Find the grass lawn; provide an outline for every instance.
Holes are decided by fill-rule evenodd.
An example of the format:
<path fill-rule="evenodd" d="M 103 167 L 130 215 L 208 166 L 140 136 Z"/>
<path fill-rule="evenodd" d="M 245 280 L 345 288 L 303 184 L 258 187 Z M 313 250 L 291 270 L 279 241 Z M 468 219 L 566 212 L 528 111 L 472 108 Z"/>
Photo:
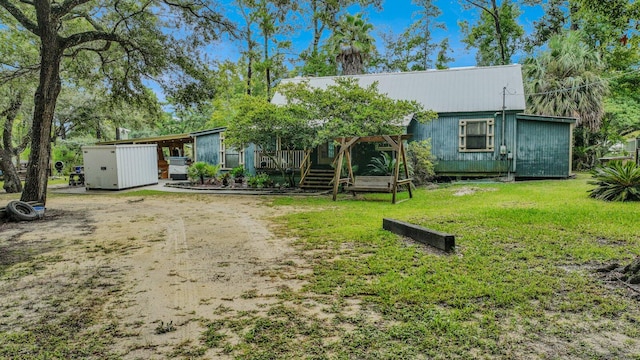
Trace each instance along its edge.
<path fill-rule="evenodd" d="M 625 265 L 640 254 L 640 208 L 638 203 L 608 203 L 588 198 L 588 176 L 582 175 L 573 180 L 506 183 L 459 184 L 432 190 L 419 189 L 411 200 L 392 206 L 389 194 L 371 194 L 356 198 L 346 194 L 333 203 L 329 197 L 311 198 L 276 198 L 273 206 L 291 206 L 303 210 L 279 217 L 281 235 L 297 237 L 296 246 L 303 261 L 289 261 L 279 276 L 295 271 L 308 283 L 302 290 L 282 289 L 280 302 L 261 313 L 240 313 L 220 308 L 226 319 L 209 323 L 202 341 L 239 359 L 411 359 L 488 358 L 511 359 L 565 358 L 578 359 L 640 359 L 640 313 L 634 291 L 620 283 L 603 281 L 593 269 L 615 262 Z M 422 245 L 407 241 L 382 229 L 382 217 L 394 218 L 455 235 L 457 248 L 454 254 L 437 253 Z"/>
<path fill-rule="evenodd" d="M 221 305 L 211 314 L 198 314 L 198 320 L 206 329 L 199 340 L 177 349 L 167 358 L 198 359 L 214 353 L 223 358 L 248 360 L 273 359 L 640 359 L 640 293 L 619 281 L 610 281 L 594 270 L 613 263 L 625 265 L 640 255 L 640 203 L 609 203 L 588 198 L 587 174 L 572 180 L 505 183 L 473 183 L 445 185 L 433 190 L 418 189 L 412 199 L 392 206 L 390 194 L 342 195 L 334 203 L 329 195 L 313 197 L 265 197 L 265 203 L 283 211 L 272 230 L 278 237 L 293 238 L 296 255 L 262 269 L 258 275 L 289 280 L 276 295 L 266 295 L 254 290 L 243 293 L 242 299 L 258 299 L 260 310 L 242 311 Z M 70 297 L 64 303 L 77 305 L 92 322 L 85 324 L 73 317 L 42 320 L 32 331 L 0 334 L 0 358 L 30 358 L 18 354 L 43 354 L 40 358 L 69 358 L 63 354 L 77 354 L 72 358 L 106 358 L 110 336 L 127 337 L 128 332 L 119 335 L 112 324 L 97 316 L 107 298 L 117 303 L 120 289 L 88 278 L 101 292 L 85 293 L 79 281 L 79 291 L 65 291 L 53 297 Z M 456 235 L 456 251 L 448 255 L 382 230 L 384 216 Z M 187 202 L 194 194 L 172 194 L 143 190 L 103 196 L 162 197 L 170 208 L 172 201 Z M 41 263 L 58 259 L 36 258 L 4 274 L 32 273 Z M 91 325 L 90 330 L 78 335 L 77 329 Z M 303 288 L 293 287 L 302 280 Z M 0 303 L 8 310 L 13 305 Z M 207 235 L 216 236 L 215 228 Z"/>

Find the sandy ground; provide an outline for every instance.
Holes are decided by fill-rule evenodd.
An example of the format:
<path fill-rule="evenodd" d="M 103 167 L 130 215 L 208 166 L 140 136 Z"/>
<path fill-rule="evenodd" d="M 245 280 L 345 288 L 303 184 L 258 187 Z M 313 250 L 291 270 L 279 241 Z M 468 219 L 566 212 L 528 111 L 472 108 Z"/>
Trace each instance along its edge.
<path fill-rule="evenodd" d="M 275 214 L 271 208 L 262 204 L 259 197 L 200 194 L 140 197 L 101 195 L 77 195 L 51 196 L 47 204 L 47 217 L 41 221 L 0 224 L 0 249 L 3 254 L 2 265 L 13 265 L 19 261 L 36 263 L 33 272 L 6 274 L 0 284 L 0 299 L 4 311 L 0 331 L 16 329 L 16 324 L 34 322 L 46 312 L 73 312 L 73 303 L 82 303 L 82 294 L 70 295 L 64 293 L 65 289 L 82 292 L 78 284 L 91 280 L 103 282 L 89 288 L 97 298 L 108 297 L 95 311 L 100 312 L 101 322 L 112 321 L 125 336 L 118 336 L 112 350 L 127 359 L 143 359 L 166 358 L 177 347 L 184 345 L 197 345 L 204 329 L 202 320 L 216 319 L 215 311 L 222 307 L 237 310 L 261 310 L 285 283 L 281 275 L 275 276 L 271 270 L 294 257 L 289 240 L 273 234 L 268 219 Z M 225 355 L 209 350 L 204 358 L 224 359 Z M 295 288 L 301 284 L 288 278 L 286 286 Z"/>

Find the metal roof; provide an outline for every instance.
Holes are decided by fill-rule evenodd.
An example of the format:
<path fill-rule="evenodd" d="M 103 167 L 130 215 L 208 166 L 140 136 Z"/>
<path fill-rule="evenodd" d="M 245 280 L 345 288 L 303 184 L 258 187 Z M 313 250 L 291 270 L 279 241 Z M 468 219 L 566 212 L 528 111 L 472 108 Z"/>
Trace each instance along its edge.
<path fill-rule="evenodd" d="M 218 127 L 216 128 L 198 131 L 190 133 L 191 136 L 194 137 L 202 136 L 207 135 L 224 132 L 226 129 L 226 127 Z"/>
<path fill-rule="evenodd" d="M 433 70 L 413 72 L 372 74 L 349 76 L 358 79 L 361 86 L 367 86 L 378 81 L 378 90 L 393 99 L 414 100 L 422 104 L 424 108 L 440 113 L 495 111 L 501 110 L 503 105 L 503 88 L 506 88 L 505 106 L 508 111 L 523 111 L 525 107 L 525 101 L 521 65 L 516 64 L 503 66 L 454 68 L 443 70 Z M 309 81 L 310 86 L 324 88 L 333 83 L 336 77 L 312 77 L 306 78 L 299 77 L 285 80 L 281 83 Z M 283 105 L 287 100 L 280 93 L 275 93 L 271 103 Z"/>
<path fill-rule="evenodd" d="M 109 141 L 99 142 L 95 145 L 106 145 L 129 144 L 157 144 L 161 146 L 178 146 L 189 143 L 193 143 L 193 137 L 189 134 L 178 134 L 174 135 L 170 135 L 154 137 L 129 139 Z"/>
<path fill-rule="evenodd" d="M 572 117 L 549 116 L 544 115 L 524 114 L 516 114 L 516 118 L 519 120 L 543 121 L 549 122 L 568 123 L 572 124 L 576 123 L 577 119 Z"/>

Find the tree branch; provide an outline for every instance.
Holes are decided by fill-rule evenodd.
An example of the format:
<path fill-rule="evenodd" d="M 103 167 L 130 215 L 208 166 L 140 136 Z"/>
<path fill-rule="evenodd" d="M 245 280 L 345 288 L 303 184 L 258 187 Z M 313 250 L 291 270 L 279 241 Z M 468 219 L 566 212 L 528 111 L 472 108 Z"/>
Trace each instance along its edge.
<path fill-rule="evenodd" d="M 81 52 L 84 51 L 91 51 L 96 53 L 99 54 L 110 49 L 112 42 L 108 41 L 103 46 L 99 48 L 85 47 L 79 47 L 74 49 L 72 53 L 68 54 L 64 54 L 65 57 L 74 58 Z"/>
<path fill-rule="evenodd" d="M 19 78 L 30 74 L 34 74 L 40 70 L 40 64 L 35 64 L 33 65 L 25 66 L 19 68 L 14 71 L 6 71 L 0 72 L 0 83 L 5 83 L 9 81 L 14 80 Z"/>
<path fill-rule="evenodd" d="M 23 138 L 21 143 L 14 149 L 15 151 L 15 155 L 17 156 L 25 150 L 28 146 L 31 140 L 33 128 L 31 127 L 30 127 L 27 134 Z"/>
<path fill-rule="evenodd" d="M 121 14 L 119 8 L 118 10 L 118 6 L 119 2 L 117 2 L 113 5 L 115 10 L 121 17 L 113 27 L 114 31 L 116 31 L 120 25 L 120 24 L 124 23 L 128 25 L 127 20 L 136 16 L 143 13 L 151 4 L 151 2 L 148 2 L 142 6 L 140 10 L 132 13 L 127 16 L 123 14 Z"/>
<path fill-rule="evenodd" d="M 85 3 L 89 2 L 91 0 L 66 0 L 61 4 L 56 3 L 52 4 L 52 12 L 54 17 L 60 18 L 68 14 L 72 10 L 76 7 Z"/>
<path fill-rule="evenodd" d="M 129 40 L 124 38 L 117 34 L 108 32 L 100 31 L 86 31 L 88 32 L 77 33 L 70 36 L 62 39 L 61 44 L 63 49 L 66 49 L 90 42 L 101 40 L 110 42 L 114 42 L 125 45 L 123 44 L 133 45 Z"/>
<path fill-rule="evenodd" d="M 106 32 L 104 28 L 91 17 L 88 13 L 84 12 L 70 12 L 64 16 L 63 19 L 64 20 L 83 19 L 87 21 L 95 30 L 100 31 L 104 31 Z"/>
<path fill-rule="evenodd" d="M 201 6 L 217 16 L 209 16 L 205 14 L 198 13 L 195 4 L 191 3 L 187 4 L 180 3 L 179 0 L 174 1 L 170 0 L 163 0 L 164 3 L 171 7 L 177 8 L 187 12 L 196 18 L 205 19 L 222 27 L 225 31 L 236 37 L 236 30 L 234 25 L 230 22 L 226 21 L 217 13 L 210 9 L 207 4 L 201 3 Z"/>
<path fill-rule="evenodd" d="M 28 18 L 24 13 L 8 0 L 0 0 L 0 7 L 4 8 L 22 25 L 28 30 L 34 34 L 40 36 L 40 30 L 39 26 Z"/>
<path fill-rule="evenodd" d="M 464 0 L 468 3 L 479 8 L 488 13 L 492 15 L 493 15 L 489 8 L 477 2 L 470 0 Z"/>

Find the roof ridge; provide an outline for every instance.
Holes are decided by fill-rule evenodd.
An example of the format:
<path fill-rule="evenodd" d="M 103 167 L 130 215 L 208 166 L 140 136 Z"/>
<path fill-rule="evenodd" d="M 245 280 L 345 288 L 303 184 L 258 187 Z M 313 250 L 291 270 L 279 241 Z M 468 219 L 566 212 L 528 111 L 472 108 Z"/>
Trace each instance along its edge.
<path fill-rule="evenodd" d="M 358 78 L 381 76 L 403 76 L 430 73 L 439 73 L 461 71 L 467 71 L 482 70 L 503 68 L 518 67 L 522 64 L 515 64 L 488 66 L 471 66 L 442 69 L 437 69 L 419 70 L 403 72 L 387 72 L 373 73 L 350 75 L 313 76 L 298 76 L 291 78 L 282 79 L 282 81 L 293 80 L 316 79 L 330 79 L 343 77 Z"/>

